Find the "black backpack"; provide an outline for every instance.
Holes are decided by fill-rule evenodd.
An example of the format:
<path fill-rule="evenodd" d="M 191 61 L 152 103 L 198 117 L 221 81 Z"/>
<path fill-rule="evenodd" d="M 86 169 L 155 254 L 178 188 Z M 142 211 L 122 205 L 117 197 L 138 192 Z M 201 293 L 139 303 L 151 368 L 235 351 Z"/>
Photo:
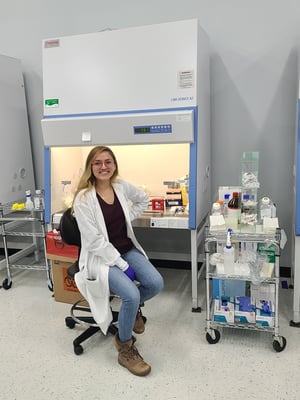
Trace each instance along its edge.
<path fill-rule="evenodd" d="M 61 237 L 65 244 L 78 246 L 80 249 L 81 245 L 81 238 L 80 233 L 76 219 L 72 212 L 72 208 L 67 208 L 69 209 L 65 210 L 60 220 L 59 228 Z"/>

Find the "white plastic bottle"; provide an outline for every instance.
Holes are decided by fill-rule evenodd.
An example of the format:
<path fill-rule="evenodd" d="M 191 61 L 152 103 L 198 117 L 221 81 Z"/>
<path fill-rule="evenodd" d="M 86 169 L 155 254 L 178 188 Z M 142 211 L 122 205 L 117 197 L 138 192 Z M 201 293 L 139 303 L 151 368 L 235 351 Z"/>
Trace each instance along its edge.
<path fill-rule="evenodd" d="M 32 191 L 28 190 L 24 193 L 26 193 L 26 198 L 25 207 L 27 210 L 31 210 L 35 207 L 34 206 L 31 196 L 31 192 Z"/>
<path fill-rule="evenodd" d="M 222 213 L 221 205 L 217 202 L 214 202 L 212 206 L 211 215 L 221 215 Z"/>
<path fill-rule="evenodd" d="M 234 274 L 235 270 L 235 265 L 234 261 L 235 257 L 235 250 L 233 247 L 231 243 L 231 236 L 232 230 L 228 228 L 227 233 L 227 238 L 226 245 L 223 250 L 224 258 L 224 274 L 229 275 Z"/>
<path fill-rule="evenodd" d="M 38 210 L 43 210 L 44 208 L 44 198 L 41 190 L 40 189 L 36 189 L 38 190 L 35 190 L 34 203 L 34 208 Z"/>

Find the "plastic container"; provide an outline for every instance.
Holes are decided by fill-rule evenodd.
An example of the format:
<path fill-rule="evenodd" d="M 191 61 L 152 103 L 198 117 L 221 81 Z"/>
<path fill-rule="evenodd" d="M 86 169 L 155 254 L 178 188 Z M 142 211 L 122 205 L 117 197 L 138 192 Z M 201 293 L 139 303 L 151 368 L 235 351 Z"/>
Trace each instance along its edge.
<path fill-rule="evenodd" d="M 220 203 L 216 202 L 214 204 L 213 202 L 211 213 L 211 215 L 221 215 L 222 213 L 222 209 Z"/>
<path fill-rule="evenodd" d="M 224 215 L 224 201 L 222 199 L 218 199 L 220 200 L 217 200 L 217 203 L 220 205 L 221 209 L 221 215 Z"/>
<path fill-rule="evenodd" d="M 42 191 L 39 189 L 38 188 L 35 192 L 34 201 L 34 208 L 39 210 L 43 210 L 44 208 L 44 197 Z"/>
<path fill-rule="evenodd" d="M 28 210 L 32 210 L 34 208 L 34 204 L 31 197 L 31 192 L 32 191 L 28 190 L 24 193 L 26 193 L 26 197 L 25 208 Z"/>
<path fill-rule="evenodd" d="M 264 223 L 263 222 L 264 217 L 272 218 L 272 203 L 269 197 L 263 197 L 260 202 L 260 223 Z"/>
<path fill-rule="evenodd" d="M 256 203 L 252 198 L 253 196 L 248 193 L 244 193 L 243 195 L 241 213 L 241 230 L 244 232 L 250 232 L 254 231 L 254 228 L 257 222 L 257 218 Z"/>
<path fill-rule="evenodd" d="M 185 184 L 181 184 L 181 189 L 182 201 L 182 205 L 185 206 L 188 204 L 188 195 L 187 191 L 186 186 Z"/>

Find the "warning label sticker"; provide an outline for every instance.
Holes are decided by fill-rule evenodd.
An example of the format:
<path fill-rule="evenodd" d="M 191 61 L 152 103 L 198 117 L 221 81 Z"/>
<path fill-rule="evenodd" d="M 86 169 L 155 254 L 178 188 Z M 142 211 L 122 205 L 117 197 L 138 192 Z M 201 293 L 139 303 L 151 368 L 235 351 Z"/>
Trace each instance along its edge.
<path fill-rule="evenodd" d="M 186 70 L 182 71 L 179 71 L 178 74 L 178 88 L 180 89 L 184 89 L 193 88 L 194 86 L 194 71 L 192 70 Z"/>

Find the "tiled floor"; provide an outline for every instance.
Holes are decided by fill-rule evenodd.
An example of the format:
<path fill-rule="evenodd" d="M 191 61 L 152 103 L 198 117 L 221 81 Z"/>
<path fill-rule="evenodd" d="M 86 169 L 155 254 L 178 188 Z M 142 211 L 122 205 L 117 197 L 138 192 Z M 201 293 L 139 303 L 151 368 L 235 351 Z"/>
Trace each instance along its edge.
<path fill-rule="evenodd" d="M 97 335 L 84 344 L 84 353 L 78 357 L 73 353 L 72 342 L 79 329 L 69 330 L 63 322 L 71 307 L 67 304 L 55 302 L 47 286 L 44 271 L 14 271 L 13 286 L 8 290 L 0 289 L 0 361 L 1 400 L 64 400 L 70 398 L 74 400 L 138 399 L 157 400 L 182 399 L 193 400 L 253 399 L 266 400 L 295 400 L 300 398 L 300 329 L 289 327 L 289 321 L 292 317 L 292 289 L 282 289 L 280 295 L 280 334 L 287 338 L 287 348 L 279 354 L 273 350 L 271 333 L 222 329 L 219 343 L 212 345 L 207 342 L 205 336 L 205 313 L 191 313 L 191 291 L 190 272 L 185 270 L 161 269 L 165 282 L 165 289 L 161 294 L 147 304 L 144 311 L 148 318 L 145 333 L 137 337 L 137 347 L 147 362 L 152 365 L 152 374 L 143 378 L 133 376 L 117 363 L 117 356 L 111 336 Z M 201 278 L 200 303 L 205 309 L 204 278 Z M 6 271 L 0 271 L 1 283 Z"/>

